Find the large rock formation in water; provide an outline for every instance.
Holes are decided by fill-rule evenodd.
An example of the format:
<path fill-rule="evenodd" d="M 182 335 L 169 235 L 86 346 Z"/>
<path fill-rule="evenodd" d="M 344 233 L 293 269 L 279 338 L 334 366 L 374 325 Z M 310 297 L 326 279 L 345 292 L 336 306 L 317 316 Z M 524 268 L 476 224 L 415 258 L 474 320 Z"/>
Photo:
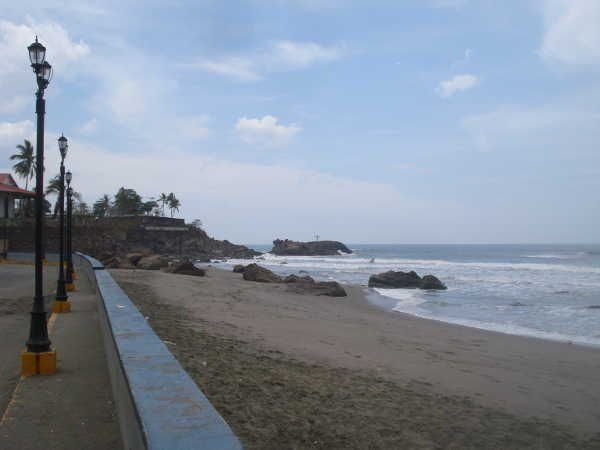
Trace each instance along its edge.
<path fill-rule="evenodd" d="M 414 271 L 407 272 L 397 271 L 390 271 L 374 275 L 369 278 L 368 286 L 376 288 L 387 288 L 391 289 L 396 288 L 418 288 L 428 290 L 443 290 L 447 289 L 446 287 L 439 279 L 432 275 L 426 275 L 422 278 Z"/>
<path fill-rule="evenodd" d="M 352 252 L 347 246 L 340 242 L 336 241 L 323 241 L 301 242 L 297 241 L 276 239 L 273 243 L 272 253 L 276 255 L 303 256 L 324 256 L 344 254 L 350 254 Z"/>

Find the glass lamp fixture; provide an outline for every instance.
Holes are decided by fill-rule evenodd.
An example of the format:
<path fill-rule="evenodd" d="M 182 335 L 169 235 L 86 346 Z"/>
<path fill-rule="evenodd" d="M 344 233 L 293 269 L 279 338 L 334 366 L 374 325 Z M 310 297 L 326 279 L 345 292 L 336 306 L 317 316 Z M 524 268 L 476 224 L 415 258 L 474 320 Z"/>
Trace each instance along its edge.
<path fill-rule="evenodd" d="M 64 159 L 66 156 L 68 148 L 68 142 L 67 138 L 62 135 L 61 136 L 58 140 L 59 148 L 62 159 Z"/>
<path fill-rule="evenodd" d="M 29 56 L 31 65 L 37 73 L 39 68 L 45 61 L 46 48 L 38 42 L 37 36 L 36 35 L 35 42 L 28 47 Z"/>

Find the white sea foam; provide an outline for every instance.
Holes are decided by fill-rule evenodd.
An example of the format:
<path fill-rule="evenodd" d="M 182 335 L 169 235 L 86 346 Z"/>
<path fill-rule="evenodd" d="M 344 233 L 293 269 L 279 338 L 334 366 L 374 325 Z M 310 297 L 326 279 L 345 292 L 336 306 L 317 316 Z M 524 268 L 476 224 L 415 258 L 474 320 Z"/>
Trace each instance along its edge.
<path fill-rule="evenodd" d="M 600 294 L 600 269 L 598 261 L 574 261 L 575 257 L 584 256 L 584 252 L 567 252 L 560 249 L 541 252 L 530 249 L 511 254 L 504 249 L 495 261 L 489 261 L 485 255 L 480 261 L 464 259 L 448 256 L 443 247 L 429 253 L 434 259 L 401 257 L 405 252 L 401 249 L 390 251 L 389 247 L 379 256 L 377 249 L 370 249 L 368 253 L 337 256 L 279 256 L 268 253 L 254 259 L 257 263 L 281 274 L 305 272 L 317 279 L 365 285 L 370 275 L 391 270 L 415 270 L 421 275 L 432 273 L 450 287 L 448 291 L 433 293 L 417 290 L 375 290 L 378 294 L 395 303 L 395 310 L 421 317 L 506 333 L 594 345 L 600 345 L 595 311 L 589 312 L 586 306 L 595 302 Z M 226 265 L 247 264 L 249 260 L 229 260 Z M 546 261 L 536 261 L 532 258 L 546 258 Z M 525 304 L 516 309 L 512 304 Z M 467 247 L 464 254 L 468 255 L 471 250 Z M 523 259 L 524 255 L 533 259 Z"/>

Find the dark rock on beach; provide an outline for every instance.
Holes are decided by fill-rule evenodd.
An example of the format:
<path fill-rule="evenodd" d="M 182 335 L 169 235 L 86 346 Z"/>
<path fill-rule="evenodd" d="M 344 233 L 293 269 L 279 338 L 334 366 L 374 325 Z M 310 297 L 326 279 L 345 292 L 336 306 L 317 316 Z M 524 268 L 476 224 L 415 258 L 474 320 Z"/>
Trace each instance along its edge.
<path fill-rule="evenodd" d="M 243 271 L 243 276 L 244 280 L 250 281 L 270 283 L 278 283 L 282 282 L 282 278 L 271 271 L 254 263 L 252 263 L 245 267 Z"/>
<path fill-rule="evenodd" d="M 420 288 L 426 290 L 444 290 L 448 288 L 436 277 L 432 275 L 425 275 L 421 280 L 421 284 Z"/>
<path fill-rule="evenodd" d="M 372 275 L 369 279 L 368 286 L 375 288 L 388 288 L 386 289 L 403 288 L 414 289 L 416 288 L 428 290 L 444 290 L 448 288 L 436 277 L 432 275 L 426 275 L 422 278 L 414 271 L 407 272 L 397 271 L 389 271 L 375 275 Z"/>
<path fill-rule="evenodd" d="M 240 264 L 233 266 L 233 272 L 236 273 L 243 273 L 245 266 Z"/>
<path fill-rule="evenodd" d="M 301 242 L 286 239 L 284 240 L 277 239 L 273 242 L 273 246 L 271 253 L 278 255 L 303 256 L 319 256 L 338 255 L 341 253 L 350 254 L 352 252 L 347 246 L 340 242 L 336 241 L 323 241 Z"/>
<path fill-rule="evenodd" d="M 265 268 L 253 263 L 247 266 L 237 265 L 233 268 L 234 272 L 243 274 L 244 280 L 251 281 L 271 283 L 284 283 L 288 291 L 300 294 L 307 294 L 320 296 L 343 297 L 348 296 L 343 287 L 339 283 L 332 281 L 315 281 L 311 276 L 301 276 L 293 274 L 283 278 Z"/>
<path fill-rule="evenodd" d="M 205 276 L 206 273 L 204 269 L 199 268 L 195 267 L 191 261 L 185 261 L 180 263 L 176 263 L 167 269 L 168 272 L 178 274 L 184 275 L 201 276 Z"/>

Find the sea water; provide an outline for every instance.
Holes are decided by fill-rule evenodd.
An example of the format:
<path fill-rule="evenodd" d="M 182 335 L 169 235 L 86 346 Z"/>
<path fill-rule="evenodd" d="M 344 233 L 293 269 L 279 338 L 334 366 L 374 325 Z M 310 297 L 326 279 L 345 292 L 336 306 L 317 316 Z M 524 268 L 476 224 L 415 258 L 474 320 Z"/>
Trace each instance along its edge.
<path fill-rule="evenodd" d="M 392 310 L 446 322 L 507 333 L 600 346 L 600 245 L 348 245 L 355 252 L 350 255 L 311 257 L 277 256 L 267 253 L 255 261 L 281 275 L 303 272 L 320 280 L 330 280 L 367 286 L 369 276 L 390 270 L 415 271 L 420 275 L 433 274 L 447 285 L 447 291 L 426 291 L 415 289 L 370 289 L 371 299 L 377 303 L 389 305 Z M 228 260 L 226 265 L 247 264 L 249 260 Z M 268 252 L 271 246 L 251 246 L 257 250 Z"/>

